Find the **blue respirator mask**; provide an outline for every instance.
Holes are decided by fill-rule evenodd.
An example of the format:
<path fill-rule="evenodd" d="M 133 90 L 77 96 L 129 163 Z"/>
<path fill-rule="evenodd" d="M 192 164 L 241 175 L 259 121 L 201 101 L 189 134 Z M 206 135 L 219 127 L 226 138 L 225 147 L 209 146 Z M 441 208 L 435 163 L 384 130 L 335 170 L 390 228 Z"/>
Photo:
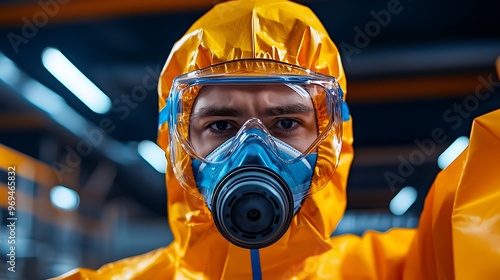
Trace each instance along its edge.
<path fill-rule="evenodd" d="M 343 107 L 344 117 L 348 117 L 338 84 L 333 77 L 325 76 L 290 64 L 264 59 L 247 59 L 227 62 L 185 74 L 175 78 L 165 109 L 160 113 L 160 123 L 168 121 L 170 145 L 170 163 L 179 182 L 190 193 L 204 200 L 213 217 L 216 227 L 227 240 L 240 247 L 254 249 L 266 247 L 278 241 L 288 229 L 294 216 L 299 210 L 302 202 L 308 195 L 322 188 L 330 177 L 332 170 L 321 170 L 316 166 L 319 143 L 333 133 L 334 148 L 332 161 L 337 165 L 342 139 L 341 128 Z"/>
<path fill-rule="evenodd" d="M 193 171 L 198 188 L 204 196 L 208 206 L 213 214 L 215 224 L 223 236 L 238 246 L 247 248 L 264 247 L 277 241 L 287 230 L 294 214 L 298 211 L 302 197 L 309 189 L 316 160 L 316 154 L 312 153 L 298 161 L 294 161 L 301 153 L 286 143 L 270 135 L 260 120 L 256 119 L 249 119 L 238 134 L 225 142 L 206 157 L 207 162 L 202 162 L 193 158 Z"/>

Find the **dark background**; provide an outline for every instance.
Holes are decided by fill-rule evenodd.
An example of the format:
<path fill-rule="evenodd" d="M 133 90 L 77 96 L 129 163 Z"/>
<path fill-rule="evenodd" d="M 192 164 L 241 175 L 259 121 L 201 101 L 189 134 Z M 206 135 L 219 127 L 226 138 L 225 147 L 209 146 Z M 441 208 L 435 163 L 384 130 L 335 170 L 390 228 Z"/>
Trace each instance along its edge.
<path fill-rule="evenodd" d="M 144 140 L 156 141 L 158 116 L 156 89 L 150 89 L 146 98 L 124 111 L 111 111 L 103 116 L 90 110 L 42 66 L 41 53 L 47 47 L 56 47 L 115 102 L 123 102 L 123 96 L 130 96 L 134 87 L 143 85 L 143 79 L 157 77 L 175 41 L 179 39 L 194 21 L 213 5 L 214 1 L 166 1 L 154 0 L 131 2 L 114 0 L 88 1 L 78 0 L 55 2 L 50 15 L 37 0 L 0 2 L 0 52 L 14 62 L 23 74 L 16 84 L 6 82 L 6 67 L 0 67 L 0 103 L 0 144 L 18 152 L 25 161 L 38 163 L 18 167 L 18 194 L 20 202 L 17 252 L 19 269 L 15 276 L 25 279 L 43 279 L 79 266 L 95 268 L 109 261 L 146 252 L 169 243 L 171 238 L 166 219 L 164 174 L 158 172 L 137 154 L 137 144 Z M 362 234 L 366 229 L 386 230 L 392 227 L 416 227 L 425 196 L 439 169 L 436 162 L 438 156 L 457 138 L 469 134 L 473 118 L 500 107 L 495 61 L 500 54 L 499 4 L 494 1 L 433 1 L 429 0 L 397 1 L 333 1 L 311 0 L 301 2 L 311 8 L 323 23 L 341 52 L 348 81 L 347 98 L 354 124 L 355 154 L 348 185 L 348 209 L 335 234 L 349 233 Z M 84 119 L 79 124 L 53 116 L 33 105 L 21 93 L 22 84 L 34 79 L 61 96 L 74 111 Z M 116 128 L 103 136 L 103 140 L 58 178 L 54 163 L 70 165 L 69 151 L 88 139 L 83 132 L 97 128 L 105 118 Z M 82 199 L 77 210 L 69 212 L 56 209 L 51 205 L 48 193 L 53 186 L 61 184 L 76 190 Z M 389 202 L 404 186 L 413 186 L 418 192 L 417 200 L 404 215 L 394 215 L 389 210 Z M 12 154 L 4 152 L 0 156 L 0 163 L 16 162 Z M 438 144 L 432 136 L 435 129 L 442 130 L 445 140 Z M 4 258 L 6 230 L 2 228 L 0 250 Z M 474 98 L 478 86 L 486 100 Z M 1 181 L 5 186 L 7 176 L 2 168 Z M 1 218 L 4 225 L 7 216 L 4 210 Z M 387 180 L 388 173 L 395 176 L 396 180 Z M 426 149 L 417 143 L 427 143 Z M 7 270 L 1 267 L 0 276 Z M 455 111 L 461 106 L 464 112 Z"/>

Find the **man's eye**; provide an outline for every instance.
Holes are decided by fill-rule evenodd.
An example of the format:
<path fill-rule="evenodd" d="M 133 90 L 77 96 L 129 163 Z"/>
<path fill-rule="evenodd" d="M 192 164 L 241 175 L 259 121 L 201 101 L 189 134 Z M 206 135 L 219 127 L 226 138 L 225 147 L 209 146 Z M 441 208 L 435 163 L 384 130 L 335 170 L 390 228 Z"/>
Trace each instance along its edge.
<path fill-rule="evenodd" d="M 278 121 L 277 126 L 280 128 L 285 129 L 289 129 L 294 127 L 297 123 L 297 122 L 291 119 L 286 119 Z"/>
<path fill-rule="evenodd" d="M 211 124 L 210 127 L 211 128 L 218 131 L 222 131 L 227 130 L 233 128 L 233 127 L 229 122 L 225 121 L 218 121 Z"/>

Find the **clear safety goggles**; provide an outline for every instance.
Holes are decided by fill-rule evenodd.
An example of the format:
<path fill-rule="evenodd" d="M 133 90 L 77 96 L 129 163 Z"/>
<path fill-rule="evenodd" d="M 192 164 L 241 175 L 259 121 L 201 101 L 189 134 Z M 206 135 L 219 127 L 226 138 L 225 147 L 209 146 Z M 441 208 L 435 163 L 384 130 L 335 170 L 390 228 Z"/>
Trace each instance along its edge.
<path fill-rule="evenodd" d="M 299 161 L 309 154 L 316 152 L 320 142 L 332 133 L 336 155 L 340 152 L 342 137 L 342 92 L 335 78 L 317 73 L 291 64 L 265 59 L 241 59 L 222 63 L 181 75 L 174 79 L 166 108 L 160 112 L 160 123 L 168 122 L 170 143 L 171 161 L 178 177 L 183 175 L 179 173 L 186 167 L 186 153 L 192 159 L 208 163 L 226 161 L 242 144 L 242 136 L 252 129 L 261 129 L 268 137 L 264 140 L 281 160 L 291 163 Z M 296 150 L 284 157 L 279 147 L 283 142 Z M 223 143 L 226 148 L 222 155 L 215 157 L 209 157 Z M 234 143 L 226 143 L 230 139 L 235 139 Z"/>

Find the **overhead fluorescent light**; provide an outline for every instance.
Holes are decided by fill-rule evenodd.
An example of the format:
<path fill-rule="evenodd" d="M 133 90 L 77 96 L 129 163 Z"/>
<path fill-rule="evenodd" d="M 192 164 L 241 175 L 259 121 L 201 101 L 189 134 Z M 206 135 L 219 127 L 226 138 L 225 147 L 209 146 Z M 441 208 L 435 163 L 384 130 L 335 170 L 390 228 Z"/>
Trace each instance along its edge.
<path fill-rule="evenodd" d="M 78 193 L 71 189 L 61 185 L 53 187 L 50 191 L 50 200 L 53 205 L 60 209 L 68 211 L 76 209 L 78 207 L 80 200 Z"/>
<path fill-rule="evenodd" d="M 46 69 L 55 77 L 89 108 L 96 113 L 103 114 L 107 113 L 111 108 L 112 103 L 109 97 L 105 94 L 91 81 L 56 48 L 46 48 L 42 53 L 42 62 Z"/>
<path fill-rule="evenodd" d="M 452 163 L 467 147 L 469 143 L 469 138 L 465 136 L 462 136 L 458 138 L 437 158 L 437 163 L 440 169 L 444 169 Z"/>
<path fill-rule="evenodd" d="M 38 82 L 33 80 L 29 80 L 24 83 L 21 88 L 21 92 L 23 96 L 36 106 L 50 114 L 55 115 L 68 108 L 67 104 L 63 98 L 49 89 Z"/>
<path fill-rule="evenodd" d="M 13 87 L 16 85 L 19 80 L 21 75 L 20 71 L 16 65 L 8 58 L 0 52 L 0 79 L 3 80 L 9 85 Z"/>
<path fill-rule="evenodd" d="M 395 215 L 402 215 L 407 212 L 408 209 L 413 205 L 416 200 L 418 194 L 416 189 L 410 186 L 406 186 L 399 191 L 390 202 L 389 207 L 390 211 Z"/>
<path fill-rule="evenodd" d="M 40 83 L 34 80 L 26 80 L 21 86 L 20 90 L 22 95 L 30 102 L 34 105 L 51 115 L 54 120 L 77 135 L 86 128 L 86 121 L 83 117 L 70 107 L 62 97 Z"/>
<path fill-rule="evenodd" d="M 156 144 L 153 142 L 148 140 L 144 140 L 139 143 L 137 148 L 140 155 L 154 168 L 161 173 L 166 173 L 166 160 L 164 151 Z"/>

